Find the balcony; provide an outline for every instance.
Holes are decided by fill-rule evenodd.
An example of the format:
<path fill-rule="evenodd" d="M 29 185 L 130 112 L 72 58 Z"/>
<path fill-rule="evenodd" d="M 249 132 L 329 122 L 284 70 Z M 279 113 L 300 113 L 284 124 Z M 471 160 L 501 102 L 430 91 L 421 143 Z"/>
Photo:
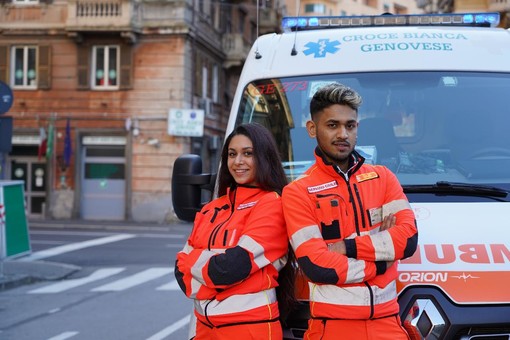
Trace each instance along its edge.
<path fill-rule="evenodd" d="M 45 34 L 49 31 L 55 32 L 66 31 L 74 35 L 83 32 L 140 32 L 145 30 L 151 32 L 156 30 L 160 33 L 180 33 L 187 32 L 192 21 L 192 9 L 191 0 L 168 0 L 164 1 L 150 0 L 70 0 L 48 4 L 42 3 L 27 5 L 6 4 L 0 5 L 0 31 L 13 34 L 21 32 L 26 33 L 31 31 L 35 34 Z"/>
<path fill-rule="evenodd" d="M 225 34 L 223 37 L 222 46 L 226 56 L 224 63 L 224 67 L 228 69 L 229 68 L 235 66 L 241 66 L 248 55 L 251 45 L 244 39 L 243 35 L 238 33 L 239 34 Z"/>
<path fill-rule="evenodd" d="M 54 30 L 63 29 L 65 25 L 65 19 L 67 15 L 67 4 L 58 4 L 48 5 L 46 4 L 18 5 L 10 3 L 8 4 L 0 5 L 0 31 L 7 33 L 14 33 L 21 30 L 25 31 L 39 31 L 39 35 L 45 33 L 44 30 Z"/>
<path fill-rule="evenodd" d="M 68 14 L 66 22 L 66 29 L 69 31 L 109 31 L 132 30 L 135 22 L 140 18 L 138 12 L 139 8 L 138 3 L 128 0 L 70 0 L 68 3 Z"/>
<path fill-rule="evenodd" d="M 262 34 L 275 32 L 279 32 L 280 28 L 280 18 L 278 14 L 276 9 L 268 8 L 261 8 L 259 14 L 259 33 Z"/>
<path fill-rule="evenodd" d="M 510 0 L 489 0 L 488 3 L 488 10 L 492 12 L 505 12 L 510 11 Z"/>

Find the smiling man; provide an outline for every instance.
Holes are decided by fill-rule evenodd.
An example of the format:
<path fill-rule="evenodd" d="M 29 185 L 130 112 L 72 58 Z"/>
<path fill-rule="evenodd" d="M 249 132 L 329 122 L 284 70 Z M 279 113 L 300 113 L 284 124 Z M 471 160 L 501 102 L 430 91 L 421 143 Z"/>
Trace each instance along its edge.
<path fill-rule="evenodd" d="M 333 83 L 320 88 L 314 95 L 310 104 L 311 119 L 306 125 L 309 135 L 317 141 L 315 152 L 316 162 L 299 178 L 284 188 L 282 199 L 288 234 L 299 264 L 309 283 L 310 320 L 304 339 L 381 339 L 396 340 L 409 338 L 400 321 L 396 285 L 398 260 L 409 257 L 415 252 L 417 245 L 417 230 L 414 214 L 398 180 L 390 170 L 383 166 L 364 164 L 365 159 L 354 150 L 356 144 L 358 127 L 358 110 L 362 100 L 359 94 L 342 84 Z"/>

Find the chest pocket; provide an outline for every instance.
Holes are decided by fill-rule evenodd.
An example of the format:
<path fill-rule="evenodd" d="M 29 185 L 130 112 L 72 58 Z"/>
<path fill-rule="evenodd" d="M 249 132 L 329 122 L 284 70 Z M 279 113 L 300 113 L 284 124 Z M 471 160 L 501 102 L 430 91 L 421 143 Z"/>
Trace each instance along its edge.
<path fill-rule="evenodd" d="M 346 209 L 344 201 L 340 196 L 334 195 L 329 195 L 324 197 L 318 197 L 316 201 L 316 213 L 321 230 L 322 235 L 324 240 L 331 240 L 340 239 L 345 236 L 342 232 L 343 221 L 346 221 Z"/>

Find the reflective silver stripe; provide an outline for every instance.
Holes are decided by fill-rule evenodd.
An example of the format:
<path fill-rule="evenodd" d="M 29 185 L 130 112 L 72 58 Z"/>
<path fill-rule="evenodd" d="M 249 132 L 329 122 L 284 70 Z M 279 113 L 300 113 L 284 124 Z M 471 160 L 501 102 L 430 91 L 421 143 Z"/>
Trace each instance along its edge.
<path fill-rule="evenodd" d="M 292 244 L 293 249 L 297 249 L 300 245 L 309 240 L 313 238 L 317 238 L 322 239 L 322 235 L 318 226 L 317 225 L 314 225 L 310 226 L 304 227 L 297 231 L 291 236 L 290 240 L 291 246 Z"/>
<path fill-rule="evenodd" d="M 346 283 L 358 283 L 363 281 L 365 277 L 365 272 L 364 272 L 366 265 L 365 261 L 351 258 L 348 258 L 348 267 L 347 272 Z"/>
<path fill-rule="evenodd" d="M 392 213 L 394 214 L 400 211 L 408 209 L 412 209 L 409 203 L 406 199 L 398 199 L 400 200 L 395 200 L 386 204 L 382 206 L 382 214 L 383 218 Z"/>
<path fill-rule="evenodd" d="M 224 248 L 218 249 L 220 248 L 211 248 L 212 249 L 210 250 L 216 254 L 220 254 L 225 253 L 226 249 Z"/>
<path fill-rule="evenodd" d="M 239 240 L 238 245 L 243 248 L 247 250 L 253 254 L 255 264 L 260 268 L 267 266 L 270 262 L 265 256 L 264 247 L 257 242 L 249 236 L 243 235 Z"/>
<path fill-rule="evenodd" d="M 200 288 L 204 285 L 204 281 L 202 273 L 202 269 L 210 258 L 215 255 L 219 253 L 223 253 L 226 249 L 214 249 L 211 251 L 204 251 L 191 269 L 192 278 L 191 281 L 191 287 L 190 298 L 194 298 L 198 292 Z M 205 256 L 204 253 L 208 253 Z"/>
<path fill-rule="evenodd" d="M 369 289 L 364 286 L 344 287 L 340 287 L 332 285 L 316 285 L 312 283 L 309 283 L 310 293 L 310 301 L 339 305 L 358 306 L 370 306 L 371 302 Z M 371 286 L 373 292 L 375 305 L 392 301 L 397 298 L 396 287 L 396 281 L 393 281 L 384 288 L 380 288 L 376 286 Z"/>
<path fill-rule="evenodd" d="M 286 264 L 288 260 L 288 256 L 286 255 L 282 257 L 273 262 L 272 264 L 278 272 L 279 271 L 286 265 Z"/>
<path fill-rule="evenodd" d="M 183 248 L 181 252 L 183 252 L 183 253 L 188 255 L 194 248 L 186 242 L 186 243 Z"/>
<path fill-rule="evenodd" d="M 371 225 L 376 225 L 374 224 L 382 223 L 383 218 L 387 216 L 391 213 L 395 214 L 400 211 L 408 209 L 411 209 L 410 203 L 405 199 L 399 199 L 388 203 L 378 208 L 369 209 L 369 216 Z"/>
<path fill-rule="evenodd" d="M 375 252 L 375 261 L 390 261 L 395 259 L 395 251 L 393 241 L 389 232 L 386 230 L 370 236 Z"/>
<path fill-rule="evenodd" d="M 375 261 L 389 261 L 395 259 L 395 251 L 393 241 L 388 231 L 384 231 L 372 235 L 371 237 L 372 243 L 374 247 L 375 253 Z M 387 216 L 391 213 L 393 214 L 397 213 L 402 210 L 411 209 L 410 205 L 408 201 L 404 199 L 399 199 L 388 203 L 382 206 L 382 214 L 383 218 Z"/>
<path fill-rule="evenodd" d="M 191 281 L 191 292 L 189 297 L 194 299 L 199 290 L 202 286 L 202 285 L 199 281 L 194 278 L 192 278 Z"/>
<path fill-rule="evenodd" d="M 204 250 L 200 256 L 194 264 L 191 269 L 191 272 L 192 276 L 202 284 L 206 284 L 202 274 L 202 270 L 212 256 L 216 255 L 216 253 L 211 251 Z"/>
<path fill-rule="evenodd" d="M 275 288 L 263 291 L 251 294 L 235 295 L 231 296 L 221 301 L 213 300 L 194 300 L 195 310 L 201 315 L 215 316 L 236 313 L 247 311 L 256 308 L 268 305 L 277 302 Z"/>

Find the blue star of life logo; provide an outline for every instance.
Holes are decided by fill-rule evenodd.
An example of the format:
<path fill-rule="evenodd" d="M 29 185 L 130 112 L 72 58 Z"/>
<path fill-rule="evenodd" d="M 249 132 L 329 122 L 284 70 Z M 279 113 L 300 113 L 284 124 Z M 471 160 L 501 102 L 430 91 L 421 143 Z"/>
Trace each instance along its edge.
<path fill-rule="evenodd" d="M 342 44 L 338 40 L 330 41 L 327 39 L 319 39 L 318 42 L 309 42 L 304 46 L 308 48 L 302 52 L 306 55 L 314 54 L 314 58 L 324 58 L 328 52 L 329 53 L 333 54 L 337 52 L 340 48 L 336 46 Z"/>

